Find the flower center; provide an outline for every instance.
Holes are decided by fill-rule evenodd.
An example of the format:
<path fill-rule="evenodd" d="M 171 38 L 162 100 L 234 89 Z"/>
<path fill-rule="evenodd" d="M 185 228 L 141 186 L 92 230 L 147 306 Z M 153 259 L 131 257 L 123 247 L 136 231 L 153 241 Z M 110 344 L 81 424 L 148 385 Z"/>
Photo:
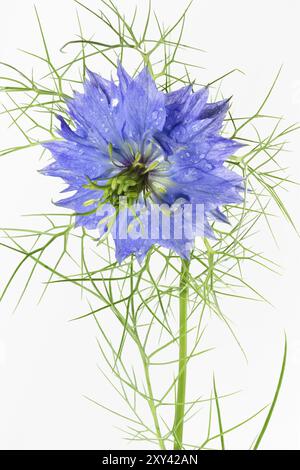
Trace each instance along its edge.
<path fill-rule="evenodd" d="M 128 205 L 133 205 L 138 199 L 141 193 L 143 194 L 145 198 L 149 196 L 148 179 L 148 173 L 149 173 L 145 164 L 135 160 L 131 166 L 114 177 L 109 179 L 105 186 L 103 194 L 103 199 L 107 202 L 111 203 L 113 206 L 118 207 L 120 197 L 126 197 Z"/>
<path fill-rule="evenodd" d="M 153 169 L 157 167 L 158 163 L 154 162 L 148 166 L 144 162 L 141 154 L 137 153 L 130 167 L 128 167 L 123 170 L 117 175 L 108 179 L 104 185 L 98 184 L 99 180 L 89 180 L 89 184 L 83 186 L 87 189 L 94 190 L 102 190 L 103 192 L 100 202 L 100 204 L 105 203 L 111 203 L 114 207 L 119 208 L 120 198 L 127 198 L 126 203 L 130 206 L 134 205 L 138 200 L 139 196 L 142 194 L 145 200 L 151 193 L 151 189 L 149 183 L 149 174 Z"/>

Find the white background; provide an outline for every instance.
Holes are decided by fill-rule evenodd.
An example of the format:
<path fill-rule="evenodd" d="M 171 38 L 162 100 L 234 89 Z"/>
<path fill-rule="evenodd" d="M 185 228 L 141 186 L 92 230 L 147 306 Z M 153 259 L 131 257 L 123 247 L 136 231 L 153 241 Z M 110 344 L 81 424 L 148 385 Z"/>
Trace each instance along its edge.
<path fill-rule="evenodd" d="M 97 370 L 99 355 L 95 339 L 96 333 L 93 321 L 69 322 L 70 318 L 81 311 L 80 298 L 59 287 L 50 289 L 44 301 L 37 307 L 36 302 L 41 287 L 38 275 L 17 312 L 13 313 L 16 295 L 13 288 L 0 307 L 0 449 L 118 449 L 127 447 L 119 430 L 120 421 L 84 399 L 83 395 L 94 397 L 105 403 L 119 405 L 112 397 L 111 390 Z M 260 303 L 235 302 L 228 313 L 250 358 L 248 367 L 238 356 L 240 352 L 227 339 L 218 355 L 213 356 L 211 367 L 216 371 L 222 392 L 241 388 L 245 390 L 243 399 L 231 402 L 226 412 L 227 426 L 234 425 L 231 414 L 241 419 L 271 400 L 279 370 L 283 344 L 283 329 L 287 332 L 289 347 L 287 370 L 280 398 L 269 429 L 261 446 L 266 449 L 300 449 L 299 408 L 300 379 L 299 238 L 281 218 L 274 222 L 279 250 L 263 230 L 256 235 L 255 247 L 282 265 L 281 276 L 266 272 L 252 273 L 250 267 L 247 273 L 270 300 L 274 306 Z M 208 51 L 203 56 L 203 81 L 200 70 L 197 77 L 205 83 L 236 67 L 243 70 L 246 75 L 236 74 L 225 80 L 224 89 L 228 96 L 234 95 L 234 104 L 241 115 L 253 112 L 266 92 L 279 67 L 283 64 L 283 71 L 268 108 L 269 113 L 285 116 L 287 124 L 300 121 L 300 99 L 299 28 L 300 4 L 298 0 L 241 2 L 237 0 L 219 1 L 195 0 L 186 28 L 186 40 Z M 41 47 L 33 6 L 35 2 L 45 27 L 49 43 L 55 55 L 62 44 L 77 34 L 76 8 L 72 0 L 2 0 L 0 23 L 0 61 L 14 63 L 20 68 L 31 69 L 31 59 L 16 52 L 17 48 L 41 52 Z M 2 158 L 0 162 L 1 227 L 24 225 L 21 214 L 52 211 L 51 200 L 60 188 L 59 183 L 48 180 L 35 171 L 40 166 L 37 153 L 33 151 Z M 290 136 L 289 152 L 283 156 L 293 178 L 300 180 L 299 132 Z M 180 0 L 167 1 L 154 0 L 153 5 L 165 25 L 177 17 L 185 3 Z M 292 185 L 283 198 L 299 227 L 299 189 Z M 0 259 L 1 288 L 16 262 L 16 258 L 1 248 Z M 0 119 L 0 143 L 14 143 L 15 130 L 7 131 L 8 120 Z M 88 36 L 102 37 L 93 19 L 83 13 L 83 23 Z M 245 448 L 245 434 L 235 433 L 232 448 Z M 121 0 L 116 3 L 125 11 L 130 10 L 135 1 Z M 249 445 L 258 427 L 253 426 L 248 437 Z M 146 12 L 147 1 L 139 0 L 137 5 Z M 91 8 L 99 3 L 95 0 L 86 0 Z M 216 337 L 222 326 L 216 324 Z M 201 389 L 201 369 L 198 382 Z"/>

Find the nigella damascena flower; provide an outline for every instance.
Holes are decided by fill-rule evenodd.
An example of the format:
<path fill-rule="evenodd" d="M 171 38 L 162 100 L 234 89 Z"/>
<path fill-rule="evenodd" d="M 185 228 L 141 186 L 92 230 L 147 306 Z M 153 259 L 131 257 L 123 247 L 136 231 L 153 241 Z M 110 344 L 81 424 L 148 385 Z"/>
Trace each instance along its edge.
<path fill-rule="evenodd" d="M 55 203 L 73 210 L 76 214 L 76 224 L 91 229 L 98 228 L 102 234 L 114 226 L 113 234 L 116 246 L 116 258 L 120 262 L 133 252 L 141 261 L 152 245 L 156 243 L 173 250 L 183 257 L 188 258 L 196 235 L 213 236 L 208 220 L 218 219 L 227 222 L 220 209 L 222 205 L 241 202 L 242 178 L 226 167 L 225 162 L 241 145 L 220 135 L 224 118 L 229 106 L 228 100 L 208 104 L 208 88 L 193 92 L 191 85 L 169 93 L 160 92 L 146 67 L 134 80 L 120 64 L 117 71 L 118 83 L 106 80 L 94 73 L 88 72 L 89 79 L 85 81 L 83 94 L 75 93 L 74 98 L 67 102 L 67 113 L 74 126 L 73 130 L 61 116 L 61 139 L 43 145 L 52 152 L 54 162 L 43 170 L 44 174 L 62 178 L 68 185 L 64 191 L 73 191 L 72 195 Z M 178 235 L 178 210 L 188 205 L 192 229 L 183 231 Z M 168 236 L 164 233 L 160 215 L 169 219 Z M 124 205 L 120 201 L 126 200 L 127 215 L 124 220 Z M 199 213 L 196 207 L 201 207 L 203 216 L 199 224 Z M 153 206 L 157 216 L 153 216 Z"/>

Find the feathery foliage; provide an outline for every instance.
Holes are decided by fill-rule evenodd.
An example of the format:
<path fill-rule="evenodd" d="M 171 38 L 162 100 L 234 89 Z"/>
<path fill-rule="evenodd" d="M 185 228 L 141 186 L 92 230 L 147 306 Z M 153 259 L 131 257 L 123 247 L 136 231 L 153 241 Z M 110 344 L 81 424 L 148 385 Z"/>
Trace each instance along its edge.
<path fill-rule="evenodd" d="M 20 304 L 35 273 L 44 272 L 46 276 L 40 300 L 52 284 L 62 283 L 78 287 L 90 307 L 84 315 L 75 315 L 74 320 L 93 318 L 99 335 L 98 344 L 104 365 L 102 372 L 128 410 L 126 414 L 97 401 L 91 400 L 124 420 L 126 439 L 132 442 L 145 441 L 150 445 L 168 448 L 172 445 L 176 432 L 171 411 L 176 403 L 179 333 L 177 322 L 177 305 L 180 294 L 180 259 L 172 253 L 156 246 L 151 249 L 141 266 L 131 257 L 119 265 L 114 260 L 114 249 L 109 236 L 99 241 L 97 235 L 74 227 L 74 215 L 57 214 L 38 214 L 40 229 L 2 228 L 1 248 L 10 250 L 17 254 L 20 260 L 1 291 L 0 300 L 4 298 L 10 288 L 18 288 L 16 277 L 21 269 L 29 269 L 27 281 L 20 291 L 16 307 Z M 43 55 L 25 51 L 44 73 L 41 79 L 28 75 L 11 64 L 1 63 L 0 91 L 9 103 L 1 113 L 9 117 L 20 133 L 24 143 L 0 150 L 1 158 L 29 148 L 39 151 L 43 142 L 57 139 L 55 115 L 59 113 L 67 119 L 65 101 L 84 80 L 89 61 L 98 59 L 110 69 L 115 69 L 118 60 L 125 64 L 128 53 L 136 56 L 136 74 L 146 64 L 162 91 L 168 92 L 184 84 L 200 85 L 191 78 L 199 66 L 198 58 L 202 51 L 183 42 L 183 31 L 190 4 L 185 9 L 176 23 L 166 28 L 162 27 L 149 2 L 149 7 L 142 30 L 136 28 L 138 10 L 131 19 L 126 19 L 111 0 L 99 0 L 100 11 L 91 10 L 84 1 L 74 0 L 76 4 L 99 21 L 100 38 L 86 38 L 79 20 L 79 39 L 72 40 L 62 46 L 61 53 L 73 51 L 73 56 L 64 63 L 51 55 L 40 18 L 36 11 L 43 49 Z M 202 360 L 213 348 L 203 346 L 210 315 L 215 315 L 223 321 L 241 350 L 245 354 L 231 323 L 222 310 L 222 297 L 229 296 L 238 300 L 264 301 L 263 293 L 244 278 L 243 267 L 247 262 L 256 264 L 263 269 L 276 270 L 277 265 L 251 247 L 257 228 L 263 221 L 272 234 L 271 214 L 276 208 L 292 226 L 292 219 L 281 198 L 281 189 L 290 183 L 279 161 L 290 133 L 299 128 L 294 125 L 283 127 L 281 119 L 268 115 L 266 110 L 269 99 L 279 77 L 279 73 L 252 116 L 234 117 L 230 112 L 223 134 L 246 144 L 237 156 L 228 159 L 227 166 L 241 173 L 246 182 L 245 202 L 238 206 L 228 206 L 225 211 L 231 225 L 215 223 L 213 228 L 217 238 L 198 243 L 192 254 L 190 271 L 186 281 L 189 289 L 188 344 L 187 363 Z M 196 395 L 187 397 L 184 421 L 195 420 L 203 406 L 210 408 L 207 434 L 195 436 L 195 442 L 183 442 L 183 449 L 226 448 L 226 436 L 247 423 L 265 411 L 266 407 L 228 428 L 222 417 L 221 402 L 234 394 L 218 395 L 217 382 L 214 378 L 209 396 Z M 271 405 L 263 427 L 253 447 L 257 450 L 270 419 L 282 381 L 286 358 L 286 348 L 282 368 L 274 400 Z M 259 130 L 262 119 L 269 121 L 273 128 L 268 135 L 261 135 Z M 224 79 L 238 70 L 232 70 L 213 80 L 210 85 L 219 85 Z M 195 63 L 185 63 L 185 53 L 188 49 L 196 55 Z M 154 387 L 152 376 L 164 376 L 159 391 Z M 119 334 L 115 342 L 109 332 L 113 322 Z M 157 30 L 157 38 L 152 37 L 149 26 L 154 20 Z M 217 431 L 213 431 L 212 419 L 216 419 Z"/>

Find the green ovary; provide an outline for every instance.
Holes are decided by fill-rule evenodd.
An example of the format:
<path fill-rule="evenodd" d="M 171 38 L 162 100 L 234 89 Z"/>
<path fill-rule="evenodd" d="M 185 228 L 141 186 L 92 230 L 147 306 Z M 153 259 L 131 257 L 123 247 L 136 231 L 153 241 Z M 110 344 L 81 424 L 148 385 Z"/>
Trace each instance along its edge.
<path fill-rule="evenodd" d="M 89 180 L 89 183 L 83 187 L 92 191 L 99 190 L 104 191 L 99 202 L 100 204 L 109 203 L 118 208 L 120 203 L 120 198 L 126 198 L 126 203 L 131 206 L 137 202 L 140 195 L 142 194 L 145 200 L 151 193 L 151 189 L 149 183 L 149 175 L 152 170 L 157 167 L 157 163 L 154 163 L 149 166 L 143 163 L 141 154 L 137 153 L 130 167 L 126 168 L 117 175 L 109 179 L 103 185 L 97 183 L 98 181 Z M 86 201 L 86 206 L 96 201 Z"/>

